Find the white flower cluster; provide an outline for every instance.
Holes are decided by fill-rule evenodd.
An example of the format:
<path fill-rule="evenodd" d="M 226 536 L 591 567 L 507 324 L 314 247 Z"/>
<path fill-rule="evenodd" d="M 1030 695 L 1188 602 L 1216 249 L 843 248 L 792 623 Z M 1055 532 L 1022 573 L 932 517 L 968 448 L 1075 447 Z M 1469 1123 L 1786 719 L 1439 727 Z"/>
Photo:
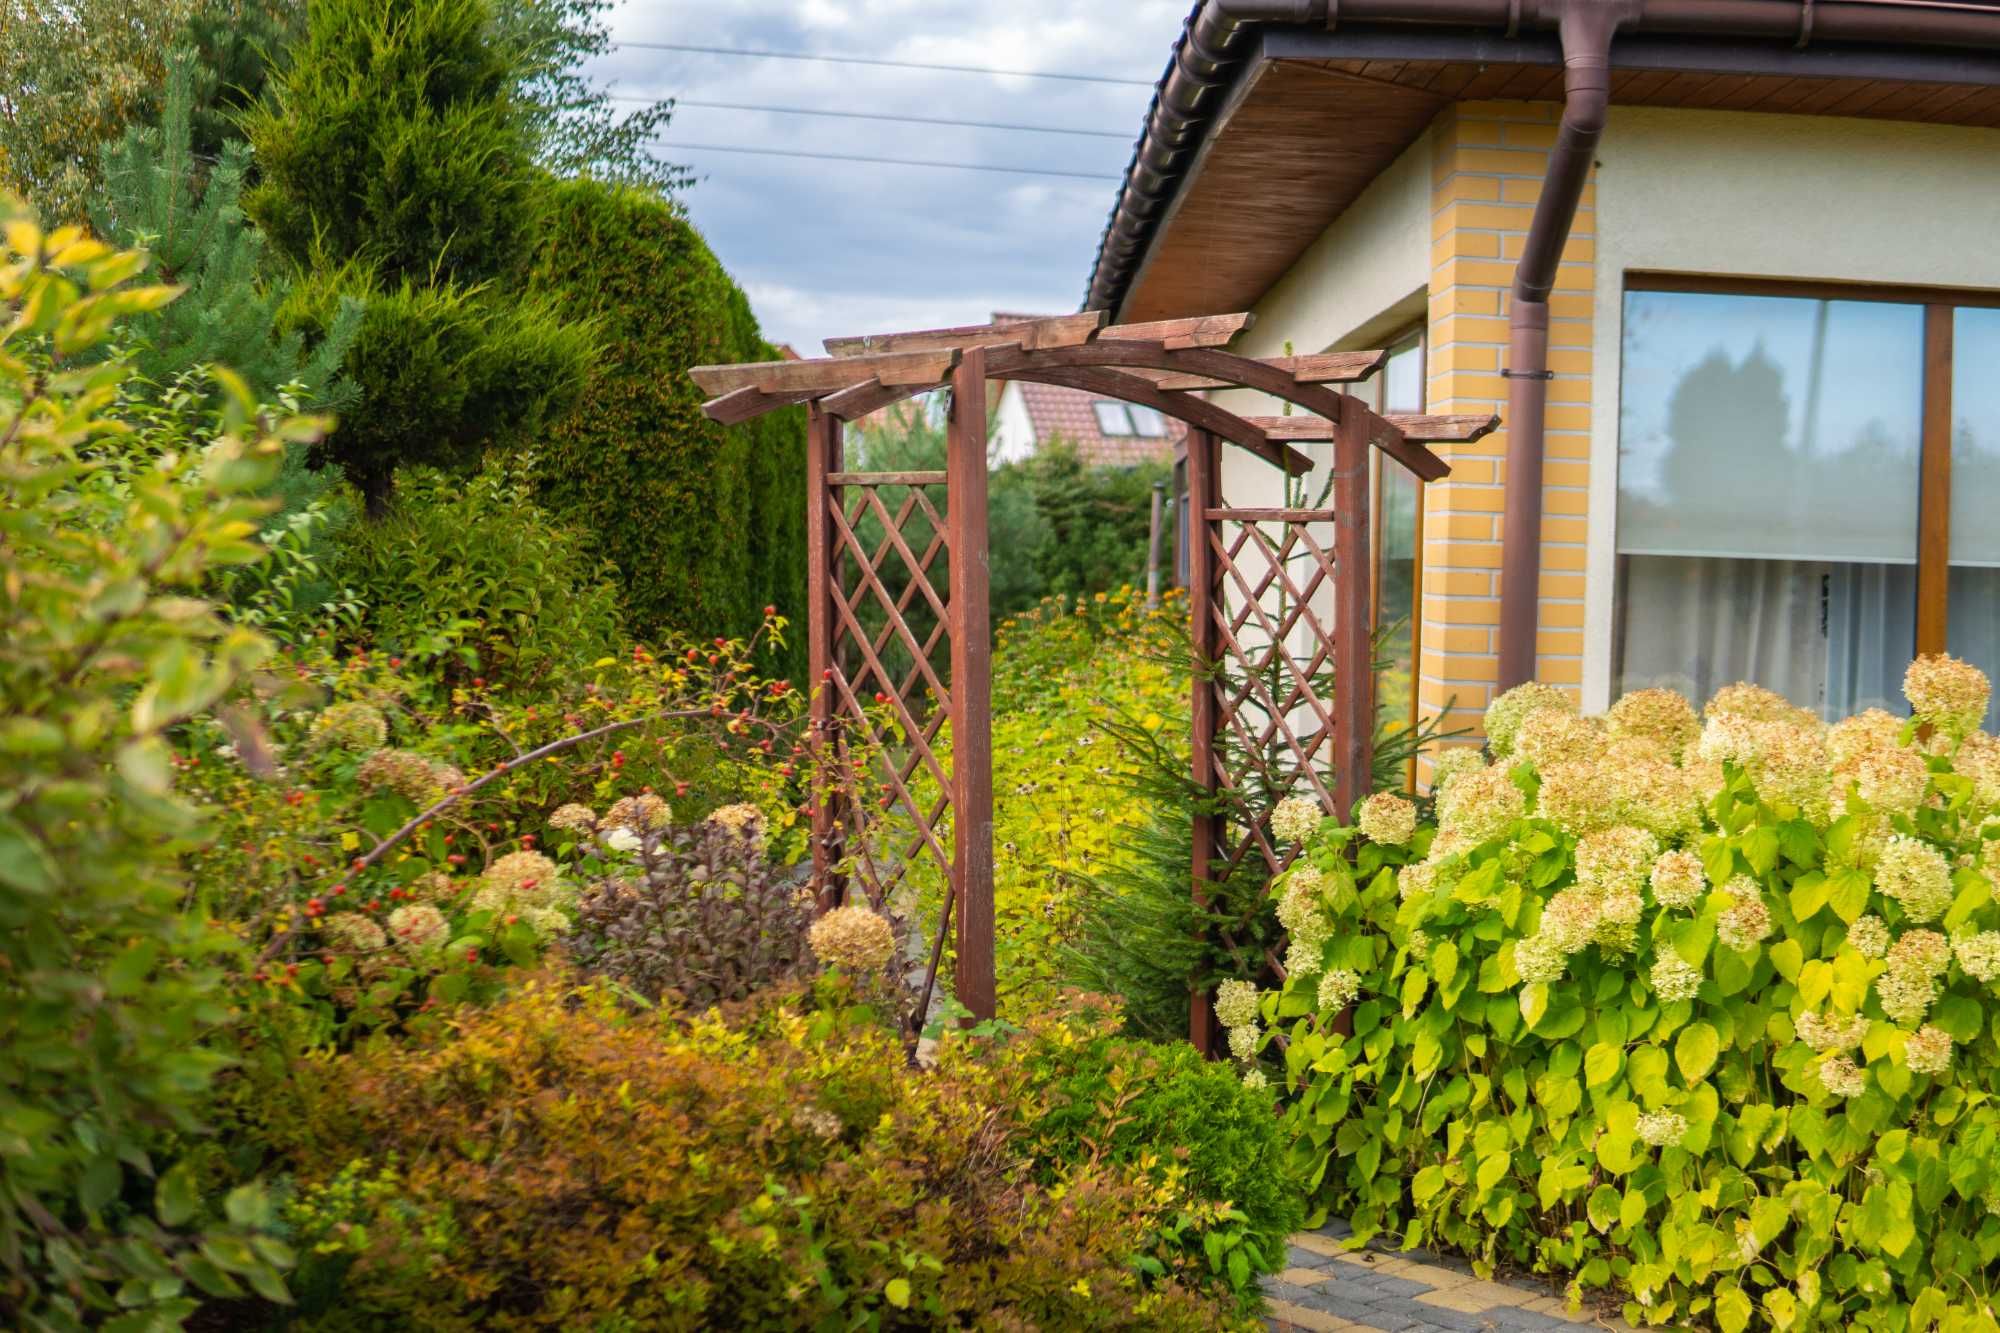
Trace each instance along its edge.
<path fill-rule="evenodd" d="M 1273 834 L 1283 843 L 1300 844 L 1308 840 L 1317 829 L 1324 815 L 1318 800 L 1309 796 L 1288 796 L 1278 802 L 1270 817 L 1270 827 Z"/>

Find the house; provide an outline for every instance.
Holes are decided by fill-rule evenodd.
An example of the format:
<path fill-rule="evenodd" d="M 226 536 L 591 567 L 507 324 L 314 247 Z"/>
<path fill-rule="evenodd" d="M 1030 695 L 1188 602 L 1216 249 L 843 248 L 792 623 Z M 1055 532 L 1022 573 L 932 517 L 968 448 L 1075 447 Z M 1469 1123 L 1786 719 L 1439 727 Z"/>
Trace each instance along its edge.
<path fill-rule="evenodd" d="M 1383 626 L 1407 613 L 1410 626 L 1393 645 L 1410 710 L 1472 728 L 1494 690 L 1531 675 L 1572 688 L 1591 710 L 1640 685 L 1671 684 L 1700 699 L 1724 682 L 1752 678 L 1832 717 L 1872 704 L 1898 709 L 1901 672 L 1916 651 L 1948 650 L 1996 673 L 2000 658 L 2000 129 L 2000 7 L 1892 0 L 1199 0 L 1175 49 L 1101 244 L 1085 304 L 1122 323 L 1245 309 L 1261 317 L 1231 348 L 1251 355 L 1385 348 L 1387 369 L 1358 391 L 1378 409 L 1501 414 L 1501 432 L 1444 450 L 1452 475 L 1422 486 L 1390 467 L 1377 484 L 1375 599 Z M 1268 467 L 1229 449 L 1224 489 L 1257 486 Z"/>
<path fill-rule="evenodd" d="M 1022 461 L 1059 436 L 1073 446 L 1086 465 L 1128 467 L 1146 463 L 1169 463 L 1186 434 L 1186 424 L 1151 408 L 1100 397 L 1073 387 L 1009 380 L 988 387 L 994 415 L 991 439 L 995 462 Z M 991 322 L 1001 324 L 1033 319 L 1038 316 L 995 312 Z"/>

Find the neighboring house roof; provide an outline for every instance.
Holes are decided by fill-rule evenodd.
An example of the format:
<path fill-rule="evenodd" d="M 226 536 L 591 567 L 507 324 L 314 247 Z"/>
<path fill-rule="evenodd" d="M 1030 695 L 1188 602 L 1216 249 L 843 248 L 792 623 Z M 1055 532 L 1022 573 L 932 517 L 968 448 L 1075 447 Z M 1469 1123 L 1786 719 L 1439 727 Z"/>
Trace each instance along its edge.
<path fill-rule="evenodd" d="M 1115 434 L 1104 431 L 1097 404 L 1110 403 L 1114 410 L 1108 414 L 1116 421 L 1131 422 L 1130 414 L 1120 416 L 1122 405 L 1079 389 L 1022 381 L 1010 385 L 1010 391 L 1018 392 L 1034 430 L 1036 446 L 1044 445 L 1058 435 L 1073 444 L 1084 462 L 1098 466 L 1132 466 L 1149 462 L 1165 462 L 1173 459 L 1176 443 L 1186 434 L 1186 424 L 1173 418 L 1160 418 L 1164 435 Z M 1135 426 L 1154 424 L 1142 418 Z"/>
<path fill-rule="evenodd" d="M 1084 308 L 1109 310 L 1121 323 L 1250 308 L 1372 181 L 1456 101 L 1562 100 L 1564 57 L 1554 27 L 1564 0 L 1197 0 L 1164 74 L 1098 251 Z M 1764 0 L 1643 0 L 1610 48 L 1613 104 L 1850 116 L 2000 127 L 2000 12 L 1991 6 L 1928 0 L 1824 0 L 1787 6 Z"/>

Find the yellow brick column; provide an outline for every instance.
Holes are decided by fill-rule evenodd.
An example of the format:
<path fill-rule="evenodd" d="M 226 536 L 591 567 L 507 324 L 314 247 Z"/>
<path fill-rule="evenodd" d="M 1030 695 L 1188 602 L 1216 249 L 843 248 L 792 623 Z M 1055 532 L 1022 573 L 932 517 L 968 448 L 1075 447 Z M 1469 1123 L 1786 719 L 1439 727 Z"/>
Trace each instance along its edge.
<path fill-rule="evenodd" d="M 1418 674 L 1420 707 L 1450 728 L 1477 727 L 1497 676 L 1498 576 L 1504 475 L 1506 382 L 1500 374 L 1507 352 L 1509 291 L 1555 135 L 1560 106 L 1550 103 L 1457 103 L 1433 127 L 1432 265 L 1429 287 L 1428 410 L 1441 413 L 1500 413 L 1502 430 L 1475 444 L 1447 449 L 1453 475 L 1426 488 L 1422 643 Z M 1538 679 L 1577 690 L 1581 682 L 1589 445 L 1591 330 L 1595 215 L 1594 184 L 1587 184 L 1551 299 L 1550 370 L 1538 635 Z"/>

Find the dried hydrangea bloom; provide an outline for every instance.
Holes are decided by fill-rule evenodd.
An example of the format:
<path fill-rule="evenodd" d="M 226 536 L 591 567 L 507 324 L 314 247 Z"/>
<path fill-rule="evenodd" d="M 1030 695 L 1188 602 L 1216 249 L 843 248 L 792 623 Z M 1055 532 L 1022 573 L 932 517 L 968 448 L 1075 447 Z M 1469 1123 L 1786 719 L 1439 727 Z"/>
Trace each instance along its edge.
<path fill-rule="evenodd" d="M 527 925 L 534 931 L 539 941 L 545 943 L 557 936 L 569 934 L 573 926 L 570 918 L 563 912 L 550 907 L 526 906 L 514 914 L 518 921 Z"/>
<path fill-rule="evenodd" d="M 1690 832 L 1700 827 L 1702 797 L 1691 775 L 1666 761 L 1616 752 L 1601 765 L 1605 780 L 1612 789 L 1616 808 L 1625 820 L 1664 839 Z"/>
<path fill-rule="evenodd" d="M 1521 723 L 1531 714 L 1547 709 L 1556 709 L 1574 713 L 1578 708 L 1567 692 L 1553 686 L 1530 681 L 1502 693 L 1489 704 L 1484 717 L 1484 726 L 1490 750 L 1496 758 L 1505 759 L 1512 755 Z"/>
<path fill-rule="evenodd" d="M 614 802 L 604 817 L 602 824 L 605 829 L 623 829 L 640 834 L 657 831 L 666 827 L 671 821 L 671 810 L 666 801 L 653 793 L 644 793 L 627 797 Z"/>
<path fill-rule="evenodd" d="M 1216 989 L 1214 1008 L 1217 1018 L 1225 1027 L 1236 1028 L 1255 1025 L 1258 1015 L 1258 989 L 1252 982 L 1240 979 L 1229 979 L 1221 982 Z"/>
<path fill-rule="evenodd" d="M 387 739 L 387 723 L 381 712 L 373 706 L 356 701 L 333 704 L 315 717 L 309 729 L 309 739 L 318 746 L 355 752 L 367 751 L 381 747 Z"/>
<path fill-rule="evenodd" d="M 1327 972 L 1320 980 L 1317 990 L 1317 1004 L 1320 1011 L 1336 1013 L 1353 1003 L 1359 994 L 1361 979 L 1355 972 L 1347 969 L 1335 969 Z"/>
<path fill-rule="evenodd" d="M 1515 943 L 1514 960 L 1516 971 L 1522 981 L 1533 983 L 1552 983 L 1561 979 L 1567 973 L 1568 953 L 1553 940 L 1540 933 L 1519 940 Z"/>
<path fill-rule="evenodd" d="M 1706 874 L 1699 856 L 1691 850 L 1678 849 L 1663 853 L 1655 861 L 1651 869 L 1650 882 L 1656 899 L 1662 906 L 1679 909 L 1691 908 L 1705 897 L 1707 890 Z"/>
<path fill-rule="evenodd" d="M 1937 987 L 1934 979 L 1917 970 L 1891 968 L 1876 979 L 1875 988 L 1886 1015 L 1899 1026 L 1910 1026 L 1921 1020 L 1936 997 Z"/>
<path fill-rule="evenodd" d="M 1642 829 L 1626 826 L 1616 826 L 1588 834 L 1579 840 L 1575 849 L 1576 876 L 1579 883 L 1602 892 L 1636 889 L 1645 881 L 1649 869 L 1659 853 L 1658 841 L 1652 834 Z"/>
<path fill-rule="evenodd" d="M 1644 908 L 1643 900 L 1636 890 L 1628 889 L 1603 895 L 1599 902 L 1599 920 L 1592 939 L 1605 954 L 1624 954 L 1634 952 L 1637 947 L 1637 927 Z"/>
<path fill-rule="evenodd" d="M 1230 1028 L 1228 1032 L 1228 1043 L 1232 1056 L 1238 1060 L 1247 1062 L 1255 1058 L 1260 1043 L 1261 1035 L 1259 1027 L 1254 1023 Z"/>
<path fill-rule="evenodd" d="M 1745 682 L 1739 682 L 1719 688 L 1706 705 L 1705 716 L 1711 719 L 1725 715 L 1733 715 L 1756 721 L 1797 721 L 1803 719 L 1818 721 L 1811 714 L 1793 704 L 1783 696 L 1765 687 Z"/>
<path fill-rule="evenodd" d="M 721 827 L 742 838 L 761 845 L 766 822 L 764 814 L 760 808 L 753 804 L 745 802 L 720 807 L 709 815 L 707 822 Z"/>
<path fill-rule="evenodd" d="M 1918 656 L 1907 669 L 1904 682 L 1904 693 L 1918 719 L 1954 736 L 1966 734 L 1979 726 L 1986 713 L 1991 693 L 1990 681 L 1982 670 L 1947 654 Z"/>
<path fill-rule="evenodd" d="M 1732 764 L 1745 769 L 1757 755 L 1758 733 L 1757 718 L 1726 712 L 1711 715 L 1695 743 L 1692 757 L 1705 762 L 1719 764 Z"/>
<path fill-rule="evenodd" d="M 1319 973 L 1323 966 L 1323 951 L 1326 935 L 1293 935 L 1290 940 L 1283 962 L 1284 971 L 1289 976 L 1304 977 Z"/>
<path fill-rule="evenodd" d="M 822 964 L 865 975 L 880 971 L 896 953 L 896 942 L 890 922 L 865 905 L 857 903 L 833 909 L 814 922 L 808 933 L 808 944 L 813 954 Z"/>
<path fill-rule="evenodd" d="M 1394 793 L 1378 791 L 1362 801 L 1357 814 L 1357 824 L 1361 833 L 1371 841 L 1386 846 L 1402 846 L 1408 844 L 1416 830 L 1417 810 L 1413 803 Z"/>
<path fill-rule="evenodd" d="M 1832 1095 L 1847 1098 L 1859 1096 L 1866 1090 L 1865 1072 L 1846 1056 L 1836 1055 L 1820 1061 L 1815 1068 L 1821 1083 Z"/>
<path fill-rule="evenodd" d="M 1664 1004 L 1695 999 L 1702 981 L 1702 973 L 1677 953 L 1670 950 L 1657 959 L 1650 970 L 1649 979 L 1653 991 Z"/>
<path fill-rule="evenodd" d="M 1439 867 L 1434 861 L 1405 865 L 1397 874 L 1399 898 L 1406 901 L 1414 897 L 1428 895 L 1435 890 Z"/>
<path fill-rule="evenodd" d="M 1540 782 L 1536 813 L 1572 836 L 1581 836 L 1623 822 L 1617 789 L 1602 765 L 1583 761 L 1567 761 L 1551 764 L 1539 771 Z"/>
<path fill-rule="evenodd" d="M 1880 917 L 1870 914 L 1859 918 L 1849 926 L 1845 942 L 1864 958 L 1879 959 L 1885 956 L 1892 941 L 1887 927 Z"/>
<path fill-rule="evenodd" d="M 1888 839 L 1876 861 L 1874 886 L 1886 896 L 1898 902 L 1913 922 L 1922 923 L 1935 920 L 1948 908 L 1952 899 L 1951 868 L 1943 855 L 1928 844 L 1906 835 L 1898 834 Z"/>
<path fill-rule="evenodd" d="M 1479 749 L 1471 746 L 1451 746 L 1441 748 L 1432 759 L 1431 788 L 1433 795 L 1441 794 L 1454 779 L 1467 773 L 1481 771 L 1488 766 Z"/>
<path fill-rule="evenodd" d="M 1918 809 L 1928 791 L 1930 774 L 1922 754 L 1911 748 L 1884 747 L 1865 752 L 1853 764 L 1854 791 L 1877 810 L 1893 814 L 1911 815 Z"/>
<path fill-rule="evenodd" d="M 1606 716 L 1607 729 L 1616 740 L 1640 739 L 1659 745 L 1670 760 L 1677 760 L 1700 733 L 1701 724 L 1690 701 L 1677 691 L 1664 688 L 1648 688 L 1627 693 L 1612 705 Z"/>
<path fill-rule="evenodd" d="M 393 792 L 420 806 L 430 805 L 452 788 L 464 784 L 464 775 L 452 766 L 435 762 L 412 752 L 387 748 L 374 751 L 365 759 L 356 772 L 356 782 L 363 790 Z"/>
<path fill-rule="evenodd" d="M 1839 1053 L 1857 1048 L 1866 1037 L 1869 1027 L 1869 1020 L 1860 1014 L 1842 1018 L 1809 1011 L 1800 1015 L 1796 1023 L 1796 1032 L 1800 1040 L 1817 1053 Z"/>
<path fill-rule="evenodd" d="M 1674 1112 L 1662 1110 L 1644 1113 L 1638 1117 L 1636 1128 L 1640 1140 L 1652 1147 L 1669 1147 L 1679 1144 L 1687 1131 L 1688 1123 L 1684 1117 Z"/>
<path fill-rule="evenodd" d="M 1438 802 L 1438 818 L 1441 834 L 1469 845 L 1484 843 L 1508 829 L 1525 814 L 1526 797 L 1503 770 L 1491 768 L 1457 778 Z"/>
<path fill-rule="evenodd" d="M 1242 1077 L 1242 1085 L 1247 1089 L 1259 1091 L 1267 1089 L 1269 1085 L 1268 1077 L 1262 1069 L 1253 1067 L 1244 1073 Z"/>
<path fill-rule="evenodd" d="M 1906 1065 L 1910 1072 L 1941 1077 L 1950 1071 L 1953 1049 L 1952 1037 L 1934 1026 L 1926 1025 L 1907 1038 L 1904 1052 Z"/>
<path fill-rule="evenodd" d="M 598 821 L 595 813 L 589 806 L 578 803 L 567 803 L 557 808 L 548 819 L 549 826 L 558 830 L 587 833 L 595 829 Z"/>
<path fill-rule="evenodd" d="M 1579 885 L 1559 890 L 1543 907 L 1538 933 L 1567 955 L 1575 953 L 1590 945 L 1599 924 L 1599 900 L 1595 893 Z"/>
<path fill-rule="evenodd" d="M 1323 897 L 1325 884 L 1323 872 L 1312 861 L 1301 859 L 1293 864 L 1286 873 L 1285 880 L 1287 893 L 1294 892 L 1317 904 Z"/>
<path fill-rule="evenodd" d="M 1514 761 L 1528 761 L 1539 769 L 1549 764 L 1570 760 L 1594 760 L 1602 757 L 1608 748 L 1609 739 L 1602 721 L 1564 709 L 1544 708 L 1529 713 L 1517 727 L 1511 757 Z"/>
<path fill-rule="evenodd" d="M 1413 929 L 1408 935 L 1405 948 L 1412 959 L 1428 960 L 1432 945 L 1431 939 L 1428 933 L 1421 929 Z"/>
<path fill-rule="evenodd" d="M 819 1138 L 830 1140 L 838 1137 L 843 1131 L 843 1123 L 837 1114 L 818 1107 L 806 1106 L 794 1111 L 790 1120 L 793 1125 Z"/>
<path fill-rule="evenodd" d="M 1954 940 L 1953 949 L 1960 966 L 1967 975 L 1983 983 L 2000 977 L 2000 931 L 1984 931 Z"/>
<path fill-rule="evenodd" d="M 2000 804 L 2000 739 L 1981 731 L 1975 731 L 1965 737 L 1953 757 L 1953 771 L 1972 780 L 1978 801 L 1989 807 Z"/>
<path fill-rule="evenodd" d="M 434 953 L 448 942 L 450 931 L 449 923 L 439 910 L 427 904 L 414 904 L 396 909 L 390 914 L 387 922 L 388 934 L 403 951 L 414 958 L 421 958 Z"/>
<path fill-rule="evenodd" d="M 1738 952 L 1748 952 L 1770 934 L 1773 923 L 1756 882 L 1739 874 L 1724 885 L 1724 890 L 1736 901 L 1718 917 L 1716 927 L 1718 939 Z"/>
<path fill-rule="evenodd" d="M 1898 748 L 1904 723 L 1902 719 L 1878 707 L 1871 707 L 1863 711 L 1837 721 L 1828 729 L 1826 742 L 1830 758 L 1836 766 L 1849 765 L 1865 754 L 1880 749 Z"/>
<path fill-rule="evenodd" d="M 386 947 L 387 939 L 381 927 L 369 917 L 357 912 L 342 912 L 326 917 L 319 925 L 320 931 L 334 947 L 362 953 L 377 951 Z"/>
<path fill-rule="evenodd" d="M 1281 842 L 1296 844 L 1306 842 L 1318 828 L 1324 816 L 1322 808 L 1315 797 L 1295 795 L 1286 797 L 1278 802 L 1270 817 L 1270 830 Z"/>
<path fill-rule="evenodd" d="M 488 866 L 482 877 L 486 885 L 528 901 L 539 903 L 556 900 L 564 888 L 558 867 L 546 856 L 538 852 L 523 850 L 500 856 Z"/>
<path fill-rule="evenodd" d="M 1955 952 L 1946 937 L 1934 930 L 1918 929 L 1905 932 L 1887 952 L 1886 961 L 1891 969 L 1907 971 L 1929 977 L 1942 976 L 1948 969 Z"/>
<path fill-rule="evenodd" d="M 1700 802 L 1707 803 L 1722 791 L 1727 782 L 1727 772 L 1720 763 L 1702 759 L 1690 753 L 1683 763 L 1682 770 Z"/>

